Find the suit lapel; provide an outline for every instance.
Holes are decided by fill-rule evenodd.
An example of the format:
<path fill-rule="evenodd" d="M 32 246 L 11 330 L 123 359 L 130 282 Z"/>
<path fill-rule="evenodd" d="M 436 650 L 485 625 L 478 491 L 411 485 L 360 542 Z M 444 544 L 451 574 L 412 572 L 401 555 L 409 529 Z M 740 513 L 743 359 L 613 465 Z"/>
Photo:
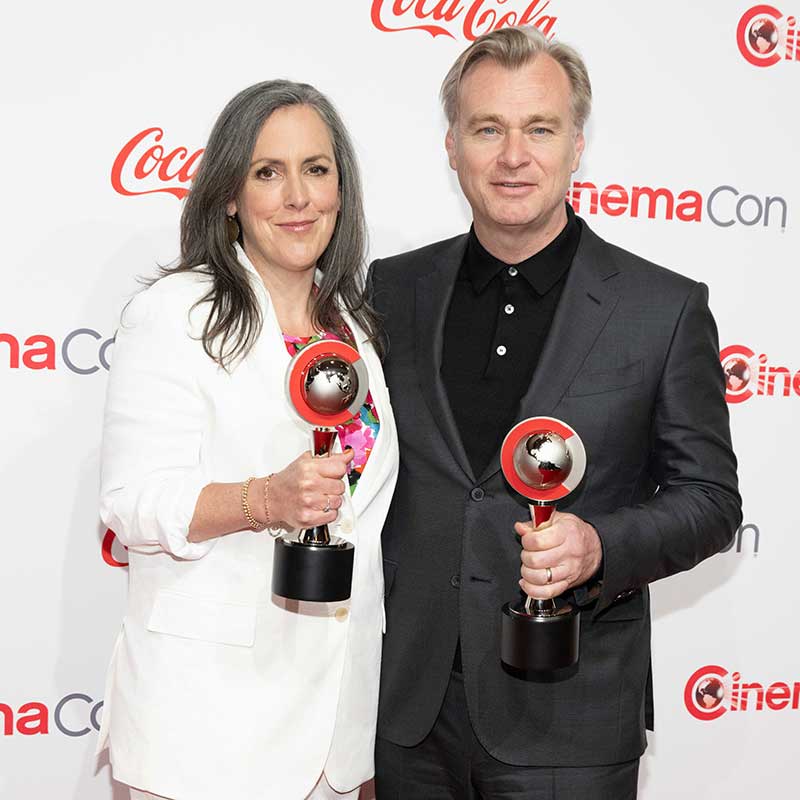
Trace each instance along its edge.
<path fill-rule="evenodd" d="M 444 324 L 458 272 L 462 262 L 468 239 L 465 235 L 456 239 L 434 262 L 432 271 L 419 277 L 416 283 L 415 360 L 420 388 L 431 413 L 456 462 L 472 483 L 475 479 L 454 418 L 441 375 Z"/>
<path fill-rule="evenodd" d="M 618 269 L 608 246 L 584 224 L 580 244 L 570 269 L 564 289 L 530 386 L 520 402 L 517 422 L 532 416 L 551 416 L 565 392 L 580 369 L 599 335 L 605 326 L 618 301 L 618 296 L 604 283 L 608 278 L 617 273 Z M 485 480 L 500 469 L 499 449 L 479 480 Z"/>

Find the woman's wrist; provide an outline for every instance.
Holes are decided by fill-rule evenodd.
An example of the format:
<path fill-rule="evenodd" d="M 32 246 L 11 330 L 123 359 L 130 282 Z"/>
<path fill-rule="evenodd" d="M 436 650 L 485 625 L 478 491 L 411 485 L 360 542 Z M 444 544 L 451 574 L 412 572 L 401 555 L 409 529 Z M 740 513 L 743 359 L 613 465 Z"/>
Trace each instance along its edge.
<path fill-rule="evenodd" d="M 260 518 L 262 511 L 259 507 L 259 503 L 253 503 L 253 497 L 259 497 L 258 487 L 261 482 L 261 492 L 264 492 L 263 479 L 259 479 L 252 477 L 248 477 L 241 485 L 240 497 L 242 513 L 250 529 L 257 532 L 263 531 L 266 526 L 266 522 Z"/>

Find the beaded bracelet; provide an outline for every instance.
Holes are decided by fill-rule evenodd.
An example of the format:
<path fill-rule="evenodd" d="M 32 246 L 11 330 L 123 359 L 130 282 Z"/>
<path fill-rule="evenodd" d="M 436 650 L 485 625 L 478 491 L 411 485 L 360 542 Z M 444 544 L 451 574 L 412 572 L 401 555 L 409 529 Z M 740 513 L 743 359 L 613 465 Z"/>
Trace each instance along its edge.
<path fill-rule="evenodd" d="M 270 473 L 265 479 L 263 494 L 263 501 L 265 521 L 264 528 L 269 527 L 271 523 L 270 518 L 270 514 L 268 500 L 268 489 L 270 481 L 274 475 L 274 473 Z"/>
<path fill-rule="evenodd" d="M 246 481 L 243 482 L 241 489 L 241 504 L 244 515 L 250 527 L 254 531 L 259 532 L 264 530 L 266 525 L 258 522 L 254 517 L 251 512 L 248 501 L 248 492 L 250 484 L 255 478 L 250 476 Z"/>

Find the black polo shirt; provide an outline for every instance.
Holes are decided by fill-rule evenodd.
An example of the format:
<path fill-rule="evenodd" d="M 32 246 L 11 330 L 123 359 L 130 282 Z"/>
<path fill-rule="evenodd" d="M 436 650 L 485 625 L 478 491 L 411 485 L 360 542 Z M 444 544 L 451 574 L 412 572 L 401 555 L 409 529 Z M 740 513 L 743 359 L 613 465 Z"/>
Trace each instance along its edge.
<path fill-rule="evenodd" d="M 560 298 L 568 271 L 580 241 L 581 223 L 567 203 L 567 222 L 560 234 L 542 250 L 518 264 L 507 264 L 494 257 L 483 247 L 472 228 L 462 265 L 458 275 L 445 322 L 441 373 L 452 411 L 476 477 L 480 476 L 493 457 L 516 418 L 520 401 L 530 384 Z"/>

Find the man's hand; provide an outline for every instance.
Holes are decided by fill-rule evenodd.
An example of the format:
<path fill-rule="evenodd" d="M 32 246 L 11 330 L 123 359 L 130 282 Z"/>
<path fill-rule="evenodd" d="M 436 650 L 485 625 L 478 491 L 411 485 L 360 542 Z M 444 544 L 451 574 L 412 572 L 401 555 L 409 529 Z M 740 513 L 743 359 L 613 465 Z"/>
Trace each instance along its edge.
<path fill-rule="evenodd" d="M 570 588 L 585 583 L 598 571 L 602 558 L 602 546 L 596 530 L 588 523 L 573 514 L 555 511 L 549 521 L 536 528 L 532 522 L 516 522 L 515 529 L 522 539 L 521 558 L 522 562 L 520 586 L 525 593 L 535 599 L 548 599 L 561 595 Z"/>

